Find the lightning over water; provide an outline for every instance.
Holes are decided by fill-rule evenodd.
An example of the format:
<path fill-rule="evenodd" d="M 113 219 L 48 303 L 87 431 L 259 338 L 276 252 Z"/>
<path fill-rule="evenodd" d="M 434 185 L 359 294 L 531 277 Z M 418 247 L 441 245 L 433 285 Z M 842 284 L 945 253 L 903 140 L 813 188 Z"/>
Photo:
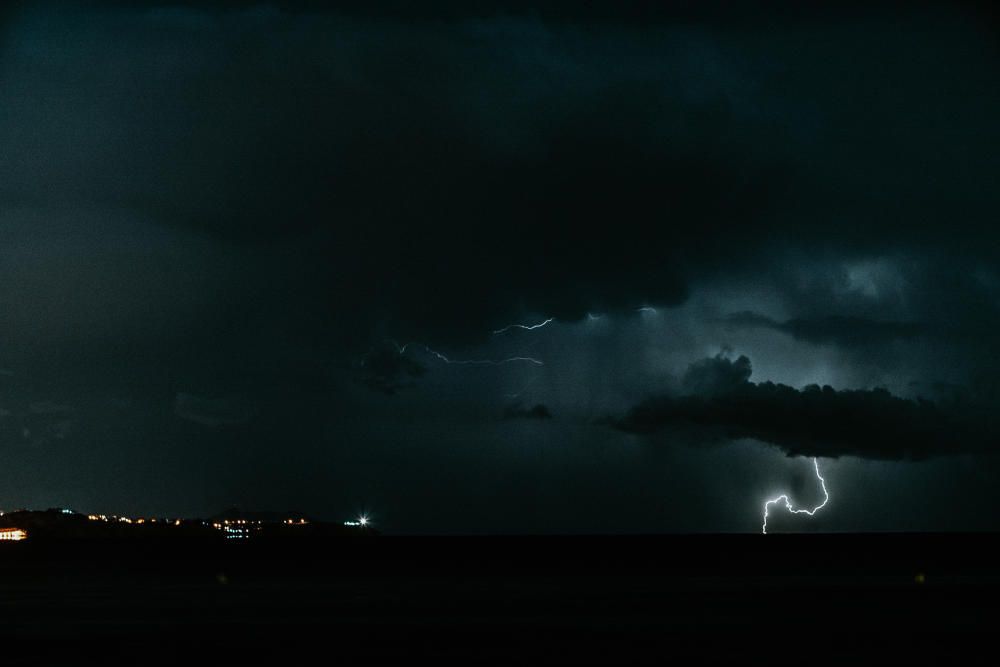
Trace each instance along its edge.
<path fill-rule="evenodd" d="M 813 461 L 816 476 L 820 482 L 824 496 L 824 500 L 817 506 L 811 509 L 794 509 L 793 505 L 786 494 L 783 494 L 765 502 L 763 508 L 763 518 L 762 533 L 767 535 L 767 522 L 769 514 L 769 507 L 783 501 L 788 512 L 794 514 L 805 514 L 812 516 L 827 504 L 829 497 L 824 478 L 821 476 L 818 464 L 818 459 L 814 457 Z"/>

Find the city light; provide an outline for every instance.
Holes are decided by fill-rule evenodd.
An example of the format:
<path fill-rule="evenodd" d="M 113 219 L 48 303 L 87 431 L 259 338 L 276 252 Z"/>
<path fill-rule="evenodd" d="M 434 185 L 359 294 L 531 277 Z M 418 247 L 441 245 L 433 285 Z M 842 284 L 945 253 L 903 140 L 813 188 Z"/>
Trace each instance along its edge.
<path fill-rule="evenodd" d="M 367 527 L 371 521 L 367 515 L 361 515 L 355 520 L 351 520 L 345 521 L 343 525 L 351 527 Z"/>

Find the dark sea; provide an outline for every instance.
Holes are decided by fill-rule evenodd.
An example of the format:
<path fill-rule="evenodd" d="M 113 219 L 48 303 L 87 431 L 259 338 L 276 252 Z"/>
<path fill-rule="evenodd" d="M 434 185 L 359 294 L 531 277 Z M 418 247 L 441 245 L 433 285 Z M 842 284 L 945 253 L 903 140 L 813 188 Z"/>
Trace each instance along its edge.
<path fill-rule="evenodd" d="M 563 537 L 378 537 L 224 543 L 199 539 L 108 541 L 29 540 L 0 546 L 0 665 L 179 664 L 208 661 L 212 664 L 432 664 L 802 664 L 993 663 L 989 651 L 1000 634 L 1000 562 L 995 534 L 770 535 Z"/>

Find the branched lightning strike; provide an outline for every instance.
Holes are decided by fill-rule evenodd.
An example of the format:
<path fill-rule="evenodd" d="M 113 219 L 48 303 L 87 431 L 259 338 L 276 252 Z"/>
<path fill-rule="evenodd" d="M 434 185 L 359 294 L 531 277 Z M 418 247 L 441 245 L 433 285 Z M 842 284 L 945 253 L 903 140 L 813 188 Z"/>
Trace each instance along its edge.
<path fill-rule="evenodd" d="M 765 502 L 763 508 L 763 518 L 762 533 L 767 535 L 767 521 L 769 514 L 769 506 L 783 501 L 788 512 L 794 514 L 805 514 L 812 516 L 827 504 L 829 496 L 825 483 L 825 479 L 821 476 L 818 465 L 818 459 L 814 457 L 813 460 L 816 477 L 819 479 L 824 495 L 824 499 L 822 503 L 812 509 L 794 509 L 786 493 Z"/>
<path fill-rule="evenodd" d="M 554 321 L 554 318 L 549 318 L 544 321 L 535 325 L 511 324 L 497 330 L 491 332 L 495 335 L 504 333 L 507 331 L 513 329 L 520 329 L 528 331 L 538 329 L 543 327 Z"/>

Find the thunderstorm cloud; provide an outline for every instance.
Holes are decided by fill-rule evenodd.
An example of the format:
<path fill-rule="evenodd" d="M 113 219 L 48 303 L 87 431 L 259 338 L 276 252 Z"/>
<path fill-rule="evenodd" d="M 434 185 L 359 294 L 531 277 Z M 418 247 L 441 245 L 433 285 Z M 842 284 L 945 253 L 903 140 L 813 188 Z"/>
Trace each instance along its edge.
<path fill-rule="evenodd" d="M 801 389 L 771 382 L 750 383 L 750 361 L 745 355 L 733 360 L 721 355 L 693 363 L 684 378 L 684 387 L 691 392 L 645 399 L 611 424 L 622 431 L 648 436 L 666 431 L 681 439 L 719 440 L 749 438 L 772 444 L 791 456 L 831 457 L 852 456 L 870 459 L 912 460 L 989 451 L 1000 442 L 1000 433 L 985 414 L 960 414 L 923 399 L 910 400 L 895 396 L 884 389 L 836 390 L 829 386 L 809 385 Z"/>
<path fill-rule="evenodd" d="M 1000 211 L 1000 85 L 994 15 L 973 4 L 776 3 L 748 8 L 729 3 L 424 3 L 99 0 L 83 3 L 5 3 L 0 10 L 0 450 L 6 471 L 0 506 L 114 507 L 117 512 L 210 514 L 238 502 L 264 507 L 307 507 L 339 517 L 363 502 L 385 510 L 385 530 L 739 530 L 756 522 L 735 512 L 754 490 L 714 473 L 721 468 L 764 489 L 785 461 L 764 447 L 669 447 L 754 438 L 784 453 L 842 457 L 836 466 L 899 465 L 892 521 L 914 508 L 918 526 L 952 526 L 956 517 L 995 529 L 998 520 L 962 509 L 994 494 L 992 415 L 1000 408 L 1000 239 L 995 222 Z M 838 527 L 851 529 L 876 519 L 842 505 Z M 621 431 L 593 425 L 610 413 Z M 664 446 L 635 446 L 635 432 Z"/>

